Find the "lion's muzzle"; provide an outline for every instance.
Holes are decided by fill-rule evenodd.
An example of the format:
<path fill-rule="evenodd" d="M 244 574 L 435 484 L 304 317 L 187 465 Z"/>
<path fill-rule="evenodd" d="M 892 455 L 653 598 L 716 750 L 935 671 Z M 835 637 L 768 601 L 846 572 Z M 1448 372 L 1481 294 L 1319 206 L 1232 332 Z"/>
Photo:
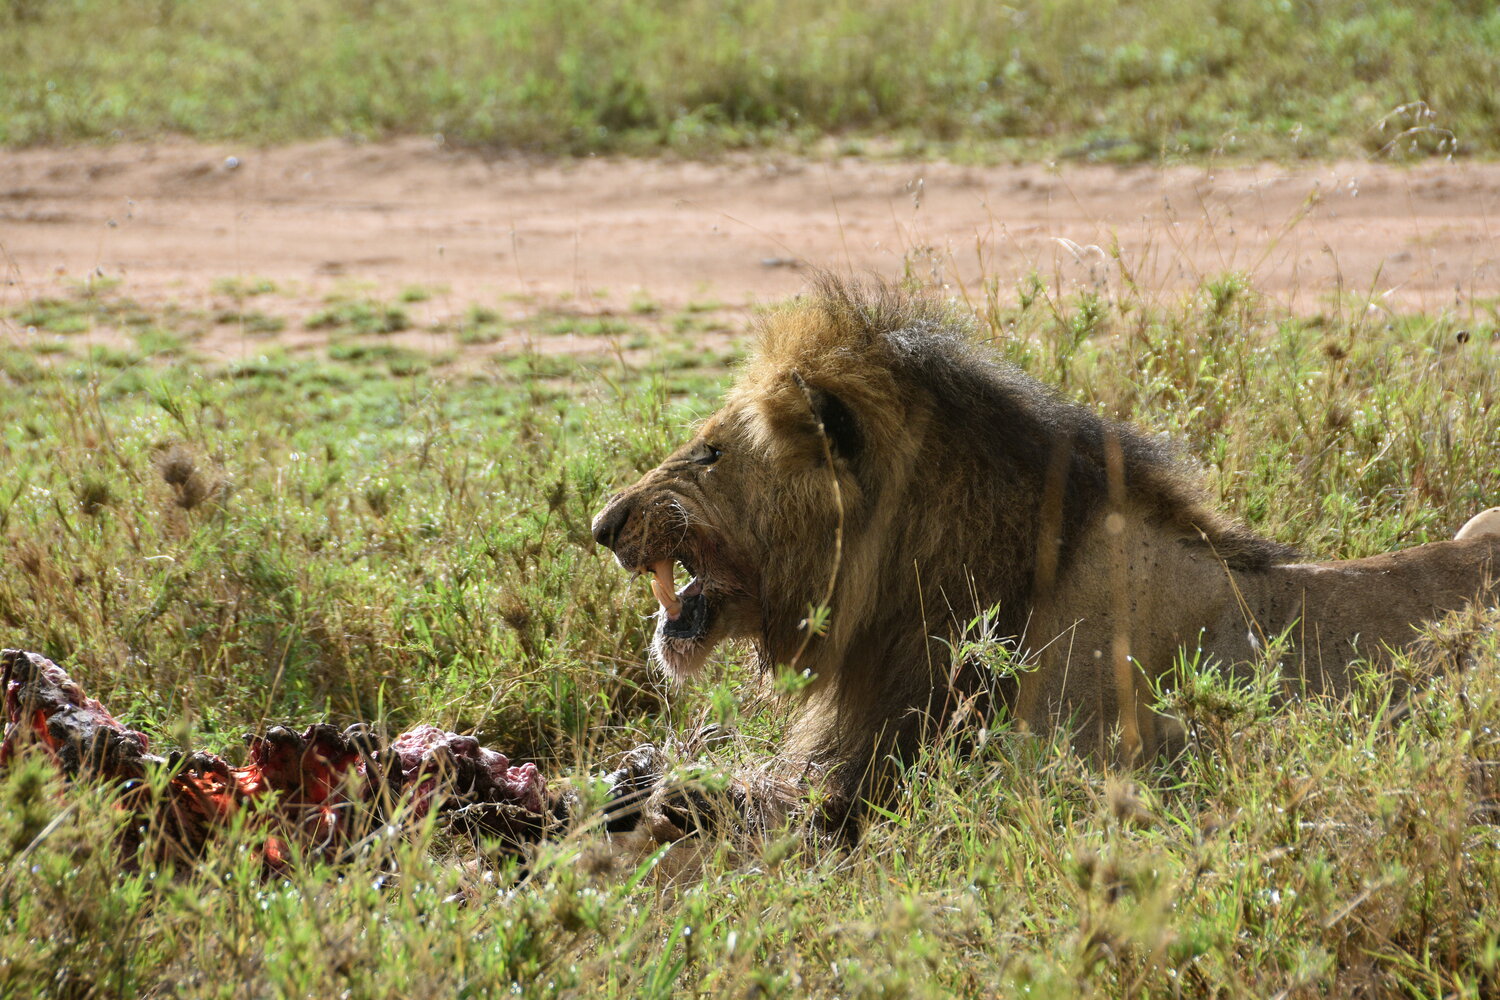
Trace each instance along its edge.
<path fill-rule="evenodd" d="M 591 526 L 593 538 L 600 545 L 615 551 L 620 534 L 630 515 L 630 506 L 628 494 L 619 494 L 610 500 L 594 519 Z"/>
<path fill-rule="evenodd" d="M 613 497 L 596 516 L 591 527 L 595 542 L 611 550 L 624 570 L 649 577 L 651 591 L 659 606 L 652 647 L 655 657 L 671 673 L 681 675 L 693 672 L 723 635 L 714 628 L 721 617 L 712 561 L 703 557 L 701 535 L 687 530 L 688 518 L 679 499 L 664 491 L 643 492 L 638 486 Z M 679 590 L 674 579 L 676 565 L 681 564 L 689 580 Z"/>
<path fill-rule="evenodd" d="M 674 563 L 682 557 L 677 552 L 648 552 L 644 528 L 631 493 L 627 491 L 614 497 L 593 520 L 592 533 L 597 543 L 612 550 L 621 566 L 629 571 L 649 575 L 652 592 L 661 607 L 666 623 L 675 625 L 682 618 L 684 603 L 701 597 L 703 585 L 695 580 L 678 595 L 673 580 Z"/>

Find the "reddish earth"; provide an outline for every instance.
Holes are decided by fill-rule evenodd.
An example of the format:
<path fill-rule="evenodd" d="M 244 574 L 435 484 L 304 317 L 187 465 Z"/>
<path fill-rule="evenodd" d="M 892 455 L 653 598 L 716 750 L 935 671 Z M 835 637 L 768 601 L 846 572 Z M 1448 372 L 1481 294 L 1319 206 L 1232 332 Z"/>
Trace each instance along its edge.
<path fill-rule="evenodd" d="M 122 279 L 122 295 L 207 312 L 224 306 L 224 277 L 270 278 L 281 291 L 255 306 L 294 317 L 283 337 L 310 340 L 299 321 L 330 292 L 357 286 L 384 300 L 415 284 L 438 293 L 408 310 L 423 327 L 481 302 L 511 313 L 544 306 L 586 313 L 622 310 L 644 296 L 668 309 L 714 301 L 731 313 L 799 290 L 808 264 L 898 275 L 906 268 L 973 292 L 981 272 L 1008 288 L 1033 269 L 1066 285 L 1121 285 L 1123 267 L 1151 296 L 1169 298 L 1222 271 L 1246 271 L 1261 291 L 1299 313 L 1327 309 L 1340 290 L 1382 309 L 1465 312 L 1500 294 L 1500 164 L 1432 162 L 1405 168 L 1371 162 L 1226 167 L 964 166 L 942 163 L 799 160 L 773 155 L 731 157 L 715 163 L 638 160 L 541 161 L 450 151 L 422 140 L 373 144 L 329 142 L 270 149 L 171 143 L 0 152 L 0 313 L 96 274 Z M 219 329 L 198 345 L 229 356 L 246 350 L 244 335 Z"/>

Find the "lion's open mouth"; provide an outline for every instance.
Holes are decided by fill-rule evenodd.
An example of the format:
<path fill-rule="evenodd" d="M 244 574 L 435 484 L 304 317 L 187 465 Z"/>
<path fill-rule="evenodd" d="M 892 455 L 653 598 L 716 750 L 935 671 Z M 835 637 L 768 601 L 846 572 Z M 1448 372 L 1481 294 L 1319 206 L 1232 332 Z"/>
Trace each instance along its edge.
<path fill-rule="evenodd" d="M 725 538 L 710 530 L 680 500 L 668 494 L 642 498 L 625 493 L 611 501 L 591 525 L 596 541 L 612 550 L 619 565 L 628 572 L 646 576 L 657 606 L 650 645 L 652 658 L 670 677 L 683 678 L 697 673 L 717 647 L 725 640 L 754 637 L 759 627 L 759 602 L 753 592 L 757 577 L 753 566 L 728 548 Z"/>
<path fill-rule="evenodd" d="M 677 555 L 656 560 L 647 567 L 652 591 L 659 605 L 656 617 L 656 631 L 651 643 L 652 652 L 658 663 L 670 674 L 680 677 L 692 675 L 699 670 L 713 649 L 724 637 L 721 627 L 720 601 L 709 573 L 691 563 L 692 556 Z M 679 563 L 690 579 L 680 589 L 674 586 L 674 569 Z"/>
<path fill-rule="evenodd" d="M 703 639 L 709 630 L 711 605 L 705 594 L 704 578 L 694 573 L 687 561 L 680 559 L 661 559 L 650 567 L 651 587 L 660 607 L 659 632 L 667 638 L 693 642 Z M 673 571 L 674 562 L 680 562 L 691 578 L 680 590 L 674 590 Z"/>

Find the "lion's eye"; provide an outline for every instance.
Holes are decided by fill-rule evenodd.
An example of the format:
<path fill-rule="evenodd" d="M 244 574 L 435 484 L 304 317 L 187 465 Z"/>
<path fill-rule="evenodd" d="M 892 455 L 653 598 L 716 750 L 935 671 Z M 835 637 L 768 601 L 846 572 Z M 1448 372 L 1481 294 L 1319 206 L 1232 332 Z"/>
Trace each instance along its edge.
<path fill-rule="evenodd" d="M 696 464 L 705 465 L 711 465 L 719 459 L 722 453 L 720 449 L 707 443 L 700 445 L 692 459 Z"/>

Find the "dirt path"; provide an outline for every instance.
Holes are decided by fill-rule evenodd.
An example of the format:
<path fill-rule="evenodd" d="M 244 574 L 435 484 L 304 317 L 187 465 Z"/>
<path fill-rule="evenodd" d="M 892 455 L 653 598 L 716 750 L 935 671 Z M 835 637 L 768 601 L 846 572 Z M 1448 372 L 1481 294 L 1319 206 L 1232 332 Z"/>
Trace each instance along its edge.
<path fill-rule="evenodd" d="M 1298 312 L 1325 309 L 1339 288 L 1400 310 L 1469 309 L 1500 294 L 1500 164 L 1432 163 L 1406 169 L 1367 163 L 1222 168 L 972 167 L 927 163 L 811 162 L 747 157 L 714 164 L 661 161 L 498 162 L 408 139 L 384 144 L 321 143 L 264 150 L 179 143 L 0 152 L 0 311 L 98 273 L 121 279 L 130 297 L 211 310 L 227 276 L 265 277 L 289 291 L 288 314 L 356 282 L 387 300 L 409 285 L 439 290 L 419 320 L 479 303 L 545 301 L 585 312 L 623 309 L 643 295 L 669 308 L 714 301 L 731 310 L 788 295 L 804 284 L 804 264 L 842 266 L 894 276 L 907 267 L 970 288 L 983 271 L 1008 288 L 1033 269 L 1067 284 L 1120 284 L 1123 267 L 1152 295 L 1168 297 L 1226 270 L 1247 271 L 1258 288 Z M 1118 243 L 1120 264 L 1106 255 Z"/>

